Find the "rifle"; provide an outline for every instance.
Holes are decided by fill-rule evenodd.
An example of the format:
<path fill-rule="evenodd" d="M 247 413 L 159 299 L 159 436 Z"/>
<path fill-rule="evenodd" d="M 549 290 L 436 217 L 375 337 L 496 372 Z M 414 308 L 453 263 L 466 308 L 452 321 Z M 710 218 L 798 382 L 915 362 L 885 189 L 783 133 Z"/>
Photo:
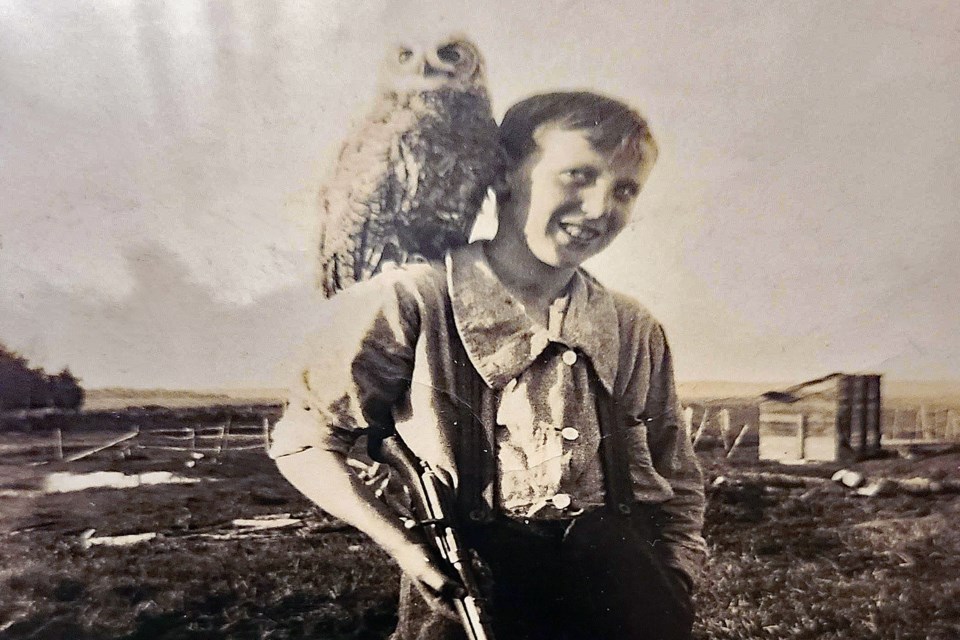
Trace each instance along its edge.
<path fill-rule="evenodd" d="M 464 589 L 465 596 L 454 599 L 454 607 L 470 640 L 494 640 L 485 600 L 480 591 L 478 580 L 466 548 L 461 542 L 455 523 L 452 492 L 440 479 L 427 462 L 418 458 L 396 433 L 381 440 L 373 458 L 384 462 L 397 472 L 412 496 L 414 514 L 427 535 L 428 541 L 446 564 L 448 569 L 458 577 Z"/>

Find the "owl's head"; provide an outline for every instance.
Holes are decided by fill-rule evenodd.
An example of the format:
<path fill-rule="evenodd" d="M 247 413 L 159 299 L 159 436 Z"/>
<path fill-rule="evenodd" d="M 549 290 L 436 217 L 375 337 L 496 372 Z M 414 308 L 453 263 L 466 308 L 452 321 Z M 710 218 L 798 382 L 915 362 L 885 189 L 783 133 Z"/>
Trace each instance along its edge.
<path fill-rule="evenodd" d="M 388 49 L 380 85 L 385 92 L 406 93 L 416 93 L 447 88 L 458 90 L 483 90 L 485 85 L 484 63 L 478 47 L 465 36 L 456 34 L 425 45 L 411 42 L 401 42 Z"/>

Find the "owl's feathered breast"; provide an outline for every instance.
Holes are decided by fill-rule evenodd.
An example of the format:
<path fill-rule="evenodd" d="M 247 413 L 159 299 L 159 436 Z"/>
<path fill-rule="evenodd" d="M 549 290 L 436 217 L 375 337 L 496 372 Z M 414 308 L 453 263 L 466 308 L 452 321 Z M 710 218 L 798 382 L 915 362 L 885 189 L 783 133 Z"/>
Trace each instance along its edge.
<path fill-rule="evenodd" d="M 414 251 L 429 257 L 440 257 L 446 249 L 465 243 L 487 192 L 499 168 L 497 128 L 485 96 L 459 92 L 438 92 L 426 95 L 424 113 L 417 127 L 403 135 L 399 146 L 403 163 L 407 171 L 414 167 L 418 173 L 416 188 L 408 191 L 406 200 L 401 203 L 397 217 L 402 241 Z"/>
<path fill-rule="evenodd" d="M 499 168 L 497 129 L 485 91 L 440 90 L 414 94 L 391 94 L 385 97 L 343 146 L 334 175 L 321 197 L 322 230 L 321 267 L 332 259 L 351 271 L 346 279 L 362 279 L 363 271 L 375 270 L 384 250 L 392 247 L 404 254 L 419 254 L 430 259 L 441 257 L 447 249 L 466 243 L 485 196 Z"/>

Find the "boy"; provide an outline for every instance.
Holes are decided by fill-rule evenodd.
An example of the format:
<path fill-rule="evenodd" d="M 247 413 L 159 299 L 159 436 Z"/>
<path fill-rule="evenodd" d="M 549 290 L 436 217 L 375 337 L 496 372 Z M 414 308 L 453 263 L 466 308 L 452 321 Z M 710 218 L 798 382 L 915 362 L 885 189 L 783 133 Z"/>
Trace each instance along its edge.
<path fill-rule="evenodd" d="M 418 456 L 432 465 L 456 491 L 462 535 L 490 567 L 494 585 L 492 613 L 498 638 L 687 638 L 692 622 L 690 591 L 706 550 L 701 534 L 704 497 L 701 474 L 678 409 L 669 350 L 661 327 L 636 301 L 609 291 L 580 268 L 581 263 L 600 252 L 623 230 L 657 156 L 657 147 L 642 117 L 622 103 L 588 92 L 536 95 L 510 108 L 500 127 L 506 167 L 495 187 L 499 228 L 494 238 L 452 251 L 444 264 L 419 264 L 385 273 L 339 295 L 330 306 L 330 337 L 314 346 L 283 420 L 276 426 L 273 453 L 282 474 L 325 511 L 356 526 L 392 555 L 404 572 L 397 640 L 463 637 L 443 607 L 443 595 L 453 586 L 416 530 L 405 529 L 396 515 L 350 472 L 345 454 L 369 427 L 395 429 Z M 621 466 L 629 495 L 607 536 L 602 513 L 612 512 L 613 476 Z M 601 435 L 616 434 L 618 465 L 606 460 Z M 613 399 L 616 412 L 604 411 L 606 397 Z M 641 542 L 623 548 L 624 539 Z"/>

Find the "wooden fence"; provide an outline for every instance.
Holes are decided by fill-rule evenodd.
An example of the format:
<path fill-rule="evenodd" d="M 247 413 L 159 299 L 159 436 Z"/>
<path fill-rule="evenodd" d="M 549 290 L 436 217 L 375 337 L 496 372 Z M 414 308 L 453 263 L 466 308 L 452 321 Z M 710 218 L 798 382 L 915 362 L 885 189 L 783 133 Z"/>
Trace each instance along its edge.
<path fill-rule="evenodd" d="M 707 405 L 700 412 L 699 418 L 695 418 L 695 409 L 691 406 L 685 407 L 683 411 L 683 417 L 689 431 L 694 448 L 701 442 L 706 434 L 718 436 L 726 453 L 727 457 L 732 457 L 746 442 L 752 431 L 756 434 L 756 423 L 752 421 L 742 421 L 736 424 L 732 418 L 731 411 L 727 408 L 714 408 Z"/>
<path fill-rule="evenodd" d="M 960 408 L 935 405 L 909 406 L 888 406 L 881 409 L 881 446 L 932 445 L 960 444 Z M 744 439 L 744 435 L 749 440 L 757 433 L 759 414 L 751 415 L 744 412 L 742 404 L 729 408 L 719 404 L 704 403 L 692 404 L 684 409 L 684 417 L 695 445 L 707 438 L 719 439 L 725 450 L 730 451 L 738 438 L 743 445 L 750 446 Z"/>
<path fill-rule="evenodd" d="M 271 444 L 269 420 L 265 417 L 260 425 L 232 425 L 230 418 L 223 425 L 213 426 L 143 429 L 137 426 L 131 431 L 92 446 L 86 443 L 78 450 L 67 453 L 63 432 L 60 428 L 53 429 L 51 446 L 52 454 L 51 459 L 32 464 L 44 464 L 51 461 L 73 462 L 112 448 L 128 452 L 134 449 L 145 450 L 178 451 L 208 455 L 224 455 L 231 451 L 268 450 Z"/>
<path fill-rule="evenodd" d="M 916 444 L 945 444 L 960 443 L 960 412 L 956 408 L 940 407 L 923 405 L 918 408 L 895 408 L 885 410 L 883 418 L 883 433 L 882 444 L 894 446 Z"/>
<path fill-rule="evenodd" d="M 141 429 L 137 427 L 131 431 L 92 446 L 87 445 L 78 450 L 67 452 L 62 429 L 53 429 L 50 447 L 52 454 L 48 461 L 76 461 L 110 448 L 179 451 L 221 456 L 229 452 L 259 449 L 268 450 L 270 445 L 270 421 L 265 417 L 259 425 L 234 425 L 229 417 L 223 425 L 209 426 Z M 960 443 L 960 410 L 954 407 L 924 406 L 917 408 L 885 408 L 882 414 L 882 445 L 895 447 L 908 445 Z M 732 420 L 730 408 L 706 404 L 695 407 L 690 405 L 684 409 L 683 417 L 689 429 L 695 447 L 707 436 L 716 437 L 731 457 L 739 448 L 754 446 L 758 426 L 752 416 L 748 417 L 741 411 L 734 410 L 737 418 Z"/>

